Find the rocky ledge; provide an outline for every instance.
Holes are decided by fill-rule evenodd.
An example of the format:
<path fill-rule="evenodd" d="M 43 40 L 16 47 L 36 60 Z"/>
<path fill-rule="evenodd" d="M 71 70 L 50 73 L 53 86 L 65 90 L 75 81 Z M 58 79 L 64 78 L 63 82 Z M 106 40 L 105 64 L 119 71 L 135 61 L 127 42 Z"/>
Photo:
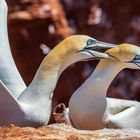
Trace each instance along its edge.
<path fill-rule="evenodd" d="M 140 132 L 139 130 L 131 129 L 105 129 L 93 131 L 78 130 L 71 127 L 72 126 L 61 124 L 52 124 L 50 125 L 37 128 L 25 127 L 18 127 L 13 125 L 2 127 L 0 127 L 0 139 L 5 140 L 28 140 L 63 140 L 140 140 Z"/>

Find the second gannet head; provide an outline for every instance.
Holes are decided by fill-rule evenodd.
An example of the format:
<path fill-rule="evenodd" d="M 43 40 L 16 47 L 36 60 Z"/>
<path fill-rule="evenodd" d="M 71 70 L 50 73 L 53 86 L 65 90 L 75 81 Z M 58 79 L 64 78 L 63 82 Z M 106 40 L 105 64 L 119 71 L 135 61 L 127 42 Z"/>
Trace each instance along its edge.
<path fill-rule="evenodd" d="M 140 47 L 139 47 L 135 45 L 125 43 L 123 44 L 117 45 L 117 46 L 113 48 L 106 51 L 106 53 L 114 57 L 121 62 L 123 62 L 124 63 L 126 68 L 136 69 L 140 69 Z"/>

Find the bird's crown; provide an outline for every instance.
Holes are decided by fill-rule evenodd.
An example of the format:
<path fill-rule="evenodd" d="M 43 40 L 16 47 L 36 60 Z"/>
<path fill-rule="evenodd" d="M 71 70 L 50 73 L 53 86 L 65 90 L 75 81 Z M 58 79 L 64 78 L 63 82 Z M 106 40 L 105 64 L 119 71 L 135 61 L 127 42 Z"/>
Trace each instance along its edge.
<path fill-rule="evenodd" d="M 61 46 L 61 49 L 62 51 L 66 49 L 68 52 L 68 50 L 71 51 L 79 51 L 85 47 L 90 41 L 90 40 L 94 41 L 93 40 L 91 37 L 84 35 L 74 35 L 70 36 L 65 39 L 60 43 L 57 45 Z M 93 43 L 92 41 L 91 43 Z"/>
<path fill-rule="evenodd" d="M 136 56 L 140 55 L 140 48 L 138 46 L 130 44 L 125 43 L 123 44 L 117 45 L 117 46 L 113 48 L 106 51 L 106 53 L 114 57 L 123 62 L 127 62 L 133 60 Z"/>

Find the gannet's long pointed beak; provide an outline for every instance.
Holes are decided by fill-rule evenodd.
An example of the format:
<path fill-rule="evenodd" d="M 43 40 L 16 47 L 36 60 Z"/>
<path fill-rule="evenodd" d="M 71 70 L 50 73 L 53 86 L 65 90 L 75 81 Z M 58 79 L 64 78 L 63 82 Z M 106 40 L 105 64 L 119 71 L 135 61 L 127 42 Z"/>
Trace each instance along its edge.
<path fill-rule="evenodd" d="M 89 59 L 109 59 L 114 60 L 114 57 L 111 56 L 105 53 L 102 53 L 109 49 L 114 47 L 117 45 L 113 44 L 107 43 L 96 40 L 91 40 L 91 41 L 87 43 L 86 47 L 84 47 L 81 51 L 87 52 L 88 53 L 92 55 L 93 57 Z"/>
<path fill-rule="evenodd" d="M 87 44 L 85 48 L 85 49 L 89 49 L 97 51 L 105 51 L 116 46 L 115 44 L 107 43 L 96 40 L 94 41 L 96 42 L 89 44 Z"/>
<path fill-rule="evenodd" d="M 114 44 L 102 42 L 94 39 L 95 40 L 88 40 L 87 44 L 85 48 L 91 49 L 90 48 L 94 50 L 99 51 L 99 50 L 102 51 L 100 50 L 106 51 L 106 50 L 114 47 L 117 45 Z"/>
<path fill-rule="evenodd" d="M 116 46 L 115 44 L 107 43 L 99 41 L 97 41 L 97 46 L 101 49 L 108 49 L 112 48 Z"/>
<path fill-rule="evenodd" d="M 106 59 L 115 60 L 119 60 L 114 57 L 108 54 L 96 51 L 87 51 L 94 57 L 90 59 Z"/>

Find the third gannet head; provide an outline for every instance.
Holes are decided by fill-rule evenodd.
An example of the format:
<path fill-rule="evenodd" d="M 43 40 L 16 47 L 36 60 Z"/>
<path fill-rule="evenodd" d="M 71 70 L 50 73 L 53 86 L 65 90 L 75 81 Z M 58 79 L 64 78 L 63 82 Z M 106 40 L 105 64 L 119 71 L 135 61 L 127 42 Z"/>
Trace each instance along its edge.
<path fill-rule="evenodd" d="M 124 66 L 127 68 L 136 69 L 140 69 L 140 48 L 138 46 L 130 44 L 125 43 L 123 44 L 117 45 L 116 47 L 106 51 L 106 53 L 114 57 L 121 62 L 123 62 Z"/>

